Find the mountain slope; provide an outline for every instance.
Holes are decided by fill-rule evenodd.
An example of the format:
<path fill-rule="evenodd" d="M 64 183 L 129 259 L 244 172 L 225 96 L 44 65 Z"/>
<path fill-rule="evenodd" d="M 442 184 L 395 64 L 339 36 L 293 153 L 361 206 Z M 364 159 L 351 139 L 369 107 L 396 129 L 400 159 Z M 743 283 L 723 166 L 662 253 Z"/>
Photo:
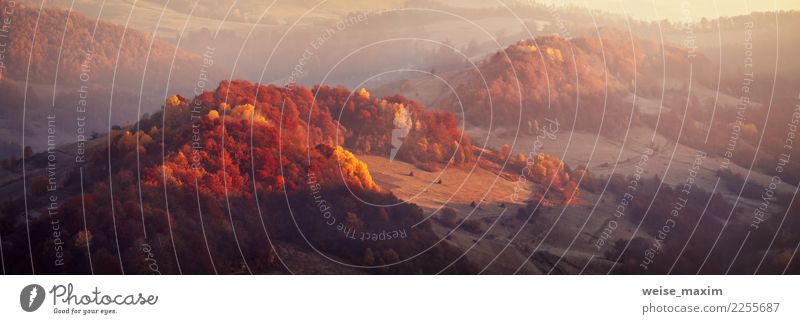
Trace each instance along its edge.
<path fill-rule="evenodd" d="M 524 130 L 535 120 L 542 124 L 545 118 L 556 119 L 566 127 L 571 127 L 573 120 L 577 129 L 597 130 L 600 119 L 627 120 L 633 110 L 628 99 L 633 92 L 641 96 L 658 97 L 666 80 L 689 80 L 689 65 L 694 66 L 693 79 L 699 84 L 709 84 L 709 65 L 702 55 L 694 55 L 685 49 L 667 43 L 662 51 L 661 45 L 653 41 L 637 37 L 615 29 L 601 28 L 596 35 L 567 39 L 557 36 L 545 36 L 519 42 L 482 60 L 475 69 L 470 68 L 442 75 L 443 81 L 438 81 L 432 76 L 392 83 L 375 91 L 381 94 L 398 88 L 403 93 L 428 105 L 463 114 L 465 120 L 474 125 L 487 126 L 491 123 L 496 126 L 516 127 L 520 122 Z M 603 131 L 619 133 L 619 129 L 608 128 Z"/>
<path fill-rule="evenodd" d="M 53 117 L 59 145 L 78 140 L 76 133 L 80 132 L 87 136 L 93 132 L 106 132 L 114 125 L 133 123 L 143 114 L 155 111 L 169 92 L 191 92 L 217 82 L 220 74 L 214 65 L 212 56 L 192 54 L 145 33 L 92 19 L 75 12 L 69 13 L 65 10 L 30 7 L 17 3 L 11 13 L 5 16 L 9 23 L 6 34 L 7 39 L 2 61 L 5 67 L 0 82 L 0 95 L 5 99 L 0 123 L 4 140 L 13 143 L 23 143 L 21 130 L 25 129 L 25 143 L 38 151 L 46 148 L 48 115 Z M 11 3 L 2 0 L 0 6 L 5 8 Z"/>
<path fill-rule="evenodd" d="M 42 153 L 28 158 L 27 171 L 31 174 L 27 213 L 22 209 L 21 182 L 12 180 L 2 187 L 10 193 L 2 209 L 2 239 L 9 273 L 29 273 L 31 262 L 37 273 L 144 273 L 153 272 L 152 260 L 157 260 L 159 273 L 257 273 L 292 272 L 272 247 L 274 242 L 307 247 L 308 252 L 376 272 L 433 273 L 457 259 L 457 250 L 433 232 L 429 224 L 413 225 L 425 219 L 420 207 L 398 200 L 391 192 L 376 185 L 366 164 L 340 145 L 353 142 L 351 133 L 372 139 L 373 154 L 385 153 L 389 136 L 365 135 L 371 130 L 354 131 L 363 125 L 344 126 L 334 122 L 331 103 L 344 101 L 348 93 L 326 88 L 311 90 L 300 87 L 280 88 L 237 81 L 221 83 L 215 91 L 207 91 L 191 100 L 175 95 L 167 100 L 162 110 L 132 126 L 110 131 L 107 138 L 92 142 L 81 174 L 75 166 L 64 163 L 58 170 L 59 207 L 50 218 L 41 216 L 47 211 L 49 192 L 41 187 L 47 157 Z M 442 147 L 451 142 L 448 138 L 428 138 L 429 134 L 461 134 L 450 127 L 446 113 L 431 113 L 405 99 L 369 99 L 363 94 L 353 105 L 353 114 L 368 110 L 375 125 L 405 102 L 415 117 L 414 137 Z M 52 217 L 59 218 L 65 266 L 53 265 L 48 236 Z M 429 153 L 410 145 L 397 158 L 429 163 L 437 160 L 421 158 Z M 451 271 L 459 273 L 475 272 L 466 260 L 456 262 Z M 33 255 L 31 260 L 27 252 L 26 220 L 30 222 Z M 436 162 L 442 165 L 454 164 L 449 155 Z M 14 163 L 9 171 L 18 172 L 22 164 Z M 152 255 L 147 262 L 142 257 L 143 249 Z M 465 150 L 472 147 L 467 144 L 452 150 Z M 328 101 L 314 102 L 315 95 Z"/>

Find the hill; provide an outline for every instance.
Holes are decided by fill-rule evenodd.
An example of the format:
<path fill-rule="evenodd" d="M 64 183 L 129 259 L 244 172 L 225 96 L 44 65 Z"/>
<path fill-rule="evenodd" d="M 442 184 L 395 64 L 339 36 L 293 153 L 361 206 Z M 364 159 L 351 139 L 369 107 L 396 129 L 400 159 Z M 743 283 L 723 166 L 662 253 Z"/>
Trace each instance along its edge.
<path fill-rule="evenodd" d="M 78 129 L 87 136 L 93 132 L 106 132 L 114 125 L 135 123 L 141 115 L 156 111 L 168 92 L 190 93 L 218 82 L 220 73 L 213 63 L 213 51 L 202 56 L 185 51 L 143 32 L 92 19 L 77 13 L 58 9 L 30 7 L 4 0 L 0 2 L 2 8 L 14 8 L 3 16 L 8 23 L 3 33 L 4 47 L 2 62 L 4 68 L 0 69 L 0 96 L 5 97 L 1 120 L 3 140 L 10 143 L 22 143 L 22 130 L 25 129 L 26 143 L 36 150 L 45 149 L 48 116 L 54 116 L 59 145 L 77 141 Z M 18 147 L 16 156 L 21 156 L 22 148 Z"/>
<path fill-rule="evenodd" d="M 420 207 L 400 200 L 374 182 L 367 165 L 342 145 L 367 153 L 387 155 L 392 137 L 378 134 L 379 129 L 402 109 L 409 109 L 414 125 L 406 136 L 446 151 L 440 156 L 429 157 L 430 150 L 404 144 L 396 158 L 431 165 L 458 165 L 450 156 L 469 156 L 469 139 L 459 146 L 450 145 L 461 136 L 450 113 L 429 111 L 403 97 L 372 99 L 363 91 L 341 109 L 333 108 L 351 93 L 342 89 L 263 86 L 240 81 L 222 82 L 215 91 L 207 91 L 190 100 L 177 95 L 169 97 L 162 110 L 129 127 L 114 129 L 100 140 L 89 143 L 85 164 L 61 166 L 57 171 L 59 181 L 53 192 L 42 186 L 50 181 L 45 175 L 45 154 L 28 157 L 29 186 L 27 214 L 19 194 L 20 182 L 8 179 L 4 188 L 14 189 L 2 207 L 2 239 L 8 273 L 30 273 L 32 264 L 37 273 L 152 273 L 154 260 L 160 273 L 257 273 L 292 272 L 274 249 L 286 250 L 288 246 L 304 246 L 331 260 L 376 272 L 433 273 L 457 258 L 457 250 L 438 236 L 428 224 L 412 226 L 425 218 Z M 53 265 L 50 223 L 56 217 L 60 222 L 59 232 L 64 266 Z M 450 269 L 458 274 L 474 271 L 465 259 Z M 47 218 L 48 198 L 57 195 L 59 205 Z M 26 225 L 30 224 L 33 255 L 28 255 Z M 335 123 L 332 111 L 342 115 L 343 124 Z M 15 162 L 9 168 L 14 173 L 22 166 Z M 367 125 L 350 124 L 362 117 Z M 141 255 L 145 249 L 150 256 L 146 262 Z"/>
<path fill-rule="evenodd" d="M 633 93 L 643 96 L 659 96 L 665 80 L 689 80 L 689 65 L 694 65 L 693 78 L 700 84 L 709 84 L 709 68 L 703 55 L 693 54 L 684 48 L 669 44 L 662 46 L 658 43 L 614 29 L 600 28 L 595 35 L 567 39 L 559 36 L 544 36 L 518 42 L 477 62 L 476 67 L 444 74 L 441 81 L 436 81 L 432 76 L 393 83 L 375 91 L 379 93 L 395 88 L 427 105 L 461 113 L 471 125 L 516 127 L 520 123 L 524 130 L 533 122 L 544 123 L 545 118 L 556 119 L 569 128 L 574 124 L 576 129 L 597 131 L 601 119 L 627 120 L 632 112 L 629 96 Z M 620 129 L 606 128 L 605 132 L 618 133 Z M 449 89 L 445 82 L 454 88 Z"/>

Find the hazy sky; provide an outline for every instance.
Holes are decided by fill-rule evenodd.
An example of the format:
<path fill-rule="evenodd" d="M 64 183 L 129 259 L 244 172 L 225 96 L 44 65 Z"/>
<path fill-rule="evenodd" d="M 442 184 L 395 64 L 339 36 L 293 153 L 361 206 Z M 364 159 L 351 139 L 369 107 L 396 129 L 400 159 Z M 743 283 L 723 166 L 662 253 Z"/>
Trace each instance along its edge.
<path fill-rule="evenodd" d="M 640 19 L 649 20 L 667 19 L 674 20 L 685 20 L 688 12 L 689 19 L 699 19 L 703 17 L 732 16 L 745 14 L 755 11 L 800 10 L 800 0 L 690 0 L 580 0 L 541 0 L 540 3 L 548 4 L 553 3 L 557 5 L 570 4 L 602 10 L 620 13 L 625 12 Z"/>

